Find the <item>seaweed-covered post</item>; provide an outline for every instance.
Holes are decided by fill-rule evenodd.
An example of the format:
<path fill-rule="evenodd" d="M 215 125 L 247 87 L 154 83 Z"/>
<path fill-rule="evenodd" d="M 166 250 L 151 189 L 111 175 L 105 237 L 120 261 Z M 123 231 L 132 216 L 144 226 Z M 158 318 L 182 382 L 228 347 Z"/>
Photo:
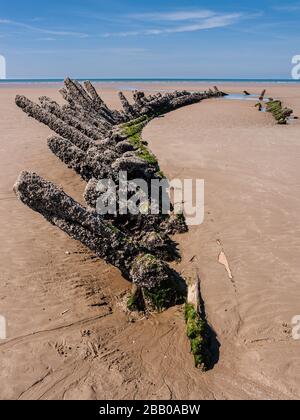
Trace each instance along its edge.
<path fill-rule="evenodd" d="M 191 351 L 194 357 L 195 366 L 204 371 L 210 367 L 212 357 L 209 348 L 210 339 L 209 334 L 210 329 L 207 322 L 200 286 L 200 278 L 197 270 L 196 270 L 194 282 L 195 283 L 189 284 L 187 302 L 184 307 L 184 312 L 188 337 L 190 341 Z"/>

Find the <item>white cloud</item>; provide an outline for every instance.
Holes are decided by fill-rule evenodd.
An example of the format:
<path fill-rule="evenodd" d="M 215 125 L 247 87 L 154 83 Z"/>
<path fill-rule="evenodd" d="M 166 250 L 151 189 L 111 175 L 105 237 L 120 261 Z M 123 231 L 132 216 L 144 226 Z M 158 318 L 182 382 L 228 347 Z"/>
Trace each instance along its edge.
<path fill-rule="evenodd" d="M 208 10 L 198 10 L 194 11 L 181 11 L 165 13 L 156 13 L 134 14 L 129 16 L 136 19 L 148 20 L 153 21 L 181 21 L 188 20 L 201 19 L 208 18 L 215 15 L 214 11 Z"/>
<path fill-rule="evenodd" d="M 40 33 L 57 36 L 70 36 L 82 38 L 88 37 L 88 35 L 84 33 L 69 31 L 52 30 L 50 29 L 41 28 L 12 20 L 6 19 L 0 19 L 0 24 L 18 27 L 23 28 L 27 30 Z"/>
<path fill-rule="evenodd" d="M 44 41 L 48 41 L 46 42 L 51 41 L 56 41 L 56 38 L 50 37 L 42 37 L 44 38 L 40 38 L 37 40 Z"/>
<path fill-rule="evenodd" d="M 136 19 L 139 15 L 139 19 L 149 20 L 164 21 L 164 26 L 159 28 L 146 29 L 137 31 L 127 31 L 112 33 L 107 33 L 103 35 L 106 37 L 117 36 L 124 37 L 144 35 L 154 35 L 178 33 L 190 32 L 194 32 L 206 29 L 209 29 L 225 27 L 233 24 L 239 21 L 244 16 L 240 13 L 224 14 L 220 14 L 210 11 L 196 12 L 178 12 L 163 14 L 153 14 L 133 15 Z M 170 27 L 170 22 L 176 22 L 177 22 L 176 26 L 172 25 Z M 181 20 L 181 25 L 178 24 Z"/>
<path fill-rule="evenodd" d="M 148 53 L 148 50 L 143 48 L 130 48 L 125 47 L 121 48 L 77 48 L 71 49 L 73 48 L 64 49 L 66 48 L 54 49 L 38 49 L 26 48 L 9 50 L 15 55 L 22 55 L 35 54 L 42 55 L 40 54 L 51 55 L 55 54 L 58 55 L 60 54 L 65 56 L 69 55 L 78 54 L 86 55 L 105 54 L 106 56 L 113 55 L 134 55 Z"/>

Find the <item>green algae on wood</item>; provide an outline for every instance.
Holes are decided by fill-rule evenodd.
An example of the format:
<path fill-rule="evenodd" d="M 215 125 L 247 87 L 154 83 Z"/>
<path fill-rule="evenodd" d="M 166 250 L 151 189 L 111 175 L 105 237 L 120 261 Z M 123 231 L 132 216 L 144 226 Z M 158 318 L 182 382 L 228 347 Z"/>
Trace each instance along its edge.
<path fill-rule="evenodd" d="M 273 100 L 266 103 L 266 111 L 272 113 L 273 116 L 279 125 L 286 125 L 290 116 L 293 114 L 293 110 L 282 106 L 282 102 L 279 100 Z"/>
<path fill-rule="evenodd" d="M 207 354 L 208 344 L 206 334 L 206 321 L 202 320 L 199 314 L 195 308 L 193 304 L 186 303 L 184 307 L 184 313 L 187 329 L 187 335 L 190 341 L 191 351 L 194 357 L 195 367 L 200 368 L 205 371 L 207 368 L 209 363 L 208 352 Z"/>
<path fill-rule="evenodd" d="M 144 160 L 151 165 L 157 165 L 158 163 L 157 159 L 153 153 L 149 151 L 149 150 L 143 142 L 142 139 L 142 131 L 146 124 L 148 123 L 149 119 L 148 117 L 141 117 L 141 118 L 133 121 L 133 122 L 122 125 L 122 134 L 126 135 L 130 144 L 137 149 L 136 152 L 137 156 Z"/>

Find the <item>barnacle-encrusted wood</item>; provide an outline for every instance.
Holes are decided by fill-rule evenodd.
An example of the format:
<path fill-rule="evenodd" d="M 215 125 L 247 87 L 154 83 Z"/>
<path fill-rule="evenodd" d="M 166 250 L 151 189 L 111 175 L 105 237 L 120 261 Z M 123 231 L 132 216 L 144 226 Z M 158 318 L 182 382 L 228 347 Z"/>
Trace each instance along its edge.
<path fill-rule="evenodd" d="M 83 84 L 67 78 L 60 92 L 67 103 L 62 106 L 45 96 L 39 98 L 40 104 L 35 103 L 23 96 L 16 96 L 16 104 L 31 117 L 48 126 L 55 134 L 48 139 L 48 147 L 58 158 L 77 173 L 88 183 L 84 196 L 87 207 L 82 206 L 54 185 L 41 178 L 35 173 L 21 172 L 13 190 L 21 201 L 35 211 L 43 215 L 48 221 L 88 247 L 100 257 L 120 269 L 124 276 L 134 283 L 134 295 L 129 306 L 133 308 L 137 302 L 154 306 L 161 309 L 178 301 L 181 292 L 178 287 L 179 276 L 164 263 L 178 257 L 176 246 L 169 235 L 178 232 L 183 232 L 187 230 L 183 216 L 163 214 L 161 203 L 152 201 L 150 195 L 146 199 L 146 210 L 143 202 L 143 210 L 138 214 L 122 214 L 119 210 L 121 204 L 118 202 L 115 214 L 100 215 L 96 210 L 97 200 L 107 191 L 100 181 L 105 179 L 114 181 L 117 194 L 120 187 L 120 172 L 126 171 L 128 180 L 143 179 L 150 188 L 152 179 L 161 180 L 163 177 L 156 158 L 148 149 L 141 137 L 142 129 L 152 118 L 180 107 L 192 104 L 211 97 L 217 97 L 225 95 L 216 88 L 205 93 L 181 91 L 147 96 L 142 92 L 134 91 L 132 104 L 120 91 L 119 95 L 123 110 L 112 110 L 103 101 L 89 80 Z M 149 208 L 157 208 L 156 214 L 150 214 Z"/>

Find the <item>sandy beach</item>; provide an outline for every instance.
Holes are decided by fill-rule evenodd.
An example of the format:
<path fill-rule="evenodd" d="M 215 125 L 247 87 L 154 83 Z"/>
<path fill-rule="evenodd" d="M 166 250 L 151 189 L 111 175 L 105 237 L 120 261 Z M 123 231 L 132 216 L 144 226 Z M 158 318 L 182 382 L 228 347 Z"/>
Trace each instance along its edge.
<path fill-rule="evenodd" d="M 0 89 L 1 167 L 0 190 L 0 266 L 0 313 L 7 319 L 7 341 L 0 341 L 0 399 L 300 399 L 300 342 L 292 338 L 291 319 L 300 313 L 300 230 L 299 223 L 300 201 L 300 121 L 296 120 L 287 126 L 278 126 L 270 114 L 258 112 L 253 101 L 210 99 L 178 110 L 154 120 L 144 129 L 143 136 L 159 160 L 161 168 L 168 178 L 197 178 L 205 180 L 205 219 L 202 225 L 191 228 L 187 234 L 176 236 L 183 258 L 174 268 L 185 276 L 193 276 L 198 269 L 208 321 L 216 334 L 219 351 L 214 368 L 205 374 L 195 369 L 186 334 L 182 308 L 174 307 L 162 313 L 134 322 L 120 307 L 119 302 L 131 286 L 115 268 L 94 257 L 90 252 L 27 208 L 16 199 L 12 187 L 21 169 L 31 170 L 63 187 L 65 191 L 80 202 L 86 184 L 48 150 L 46 139 L 51 133 L 48 128 L 27 117 L 14 103 L 15 94 L 23 94 L 35 101 L 43 94 L 61 102 L 58 85 L 2 85 Z M 232 93 L 240 93 L 245 89 L 252 93 L 259 93 L 266 86 L 268 96 L 280 99 L 300 117 L 300 87 L 295 85 L 223 84 L 219 89 Z M 204 90 L 208 85 L 162 83 L 133 86 L 151 91 L 181 88 L 189 90 Z M 104 100 L 119 109 L 118 85 L 96 85 Z M 218 259 L 226 257 L 232 276 Z"/>

